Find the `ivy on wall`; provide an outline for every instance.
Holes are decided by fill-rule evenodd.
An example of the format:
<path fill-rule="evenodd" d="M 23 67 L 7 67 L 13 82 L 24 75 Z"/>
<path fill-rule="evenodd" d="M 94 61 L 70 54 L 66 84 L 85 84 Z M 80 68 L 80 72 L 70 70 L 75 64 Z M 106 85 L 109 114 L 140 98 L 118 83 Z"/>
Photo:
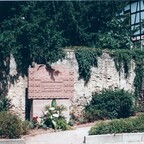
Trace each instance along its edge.
<path fill-rule="evenodd" d="M 91 74 L 91 67 L 97 67 L 97 58 L 102 54 L 102 50 L 101 49 L 87 48 L 82 48 L 78 47 L 80 48 L 75 48 L 75 54 L 79 67 L 79 77 L 80 79 L 84 79 L 85 83 L 85 84 L 89 81 Z"/>
<path fill-rule="evenodd" d="M 120 71 L 122 67 L 122 65 L 125 73 L 126 79 L 129 74 L 129 70 L 131 65 L 131 60 L 134 60 L 135 62 L 136 67 L 135 68 L 135 75 L 136 73 L 134 81 L 135 91 L 135 95 L 138 99 L 141 95 L 142 81 L 144 68 L 143 64 L 144 60 L 144 51 L 136 49 L 130 50 L 125 49 L 121 50 L 118 50 L 110 51 L 110 55 L 114 58 L 115 64 L 117 70 Z"/>
<path fill-rule="evenodd" d="M 12 53 L 16 61 L 17 67 L 17 75 L 13 76 L 11 76 L 9 75 L 10 65 L 10 54 L 5 55 L 1 50 L 0 53 L 0 99 L 7 95 L 8 89 L 8 82 L 13 83 L 18 79 L 20 75 L 23 76 L 27 76 L 28 72 L 28 68 L 33 65 L 33 62 L 40 64 L 45 64 L 46 66 L 50 66 L 52 62 L 53 63 L 59 60 L 59 59 L 63 59 L 65 56 L 65 51 L 62 49 L 58 49 L 46 52 L 44 53 L 43 51 L 43 55 L 39 55 L 38 59 L 35 59 L 35 57 L 31 58 L 30 57 L 30 53 L 26 53 L 26 51 L 22 51 L 22 49 L 18 49 L 18 48 L 13 52 L 14 51 L 9 52 Z"/>
<path fill-rule="evenodd" d="M 141 90 L 142 86 L 142 79 L 144 75 L 143 74 L 144 69 L 143 65 L 144 59 L 144 51 L 135 49 L 131 50 L 125 49 L 116 49 L 114 50 L 109 50 L 107 51 L 114 60 L 116 69 L 120 73 L 121 70 L 124 69 L 125 77 L 126 78 L 127 78 L 129 74 L 129 70 L 131 65 L 131 60 L 134 60 L 136 65 L 135 69 L 135 73 L 136 75 L 134 81 L 135 91 L 135 95 L 137 98 L 140 97 Z M 88 83 L 89 80 L 91 75 L 91 67 L 97 67 L 97 58 L 102 55 L 102 51 L 101 49 L 89 48 L 75 48 L 75 53 L 79 68 L 79 78 L 82 79 L 80 78 L 84 79 L 85 83 Z"/>
<path fill-rule="evenodd" d="M 110 56 L 114 58 L 115 66 L 118 72 L 119 71 L 120 72 L 122 68 L 123 67 L 126 79 L 129 73 L 129 71 L 131 64 L 130 63 L 132 59 L 132 51 L 128 50 L 118 49 L 116 50 L 114 50 L 109 52 Z"/>
<path fill-rule="evenodd" d="M 1 50 L 0 51 L 0 100 L 3 99 L 6 94 L 7 94 L 8 90 L 7 87 L 8 89 L 7 85 L 8 87 L 8 83 L 9 75 L 8 77 L 9 73 L 9 68 L 10 60 L 8 55 L 4 55 L 6 54 Z"/>
<path fill-rule="evenodd" d="M 125 49 L 116 49 L 114 50 L 107 50 L 107 51 L 114 60 L 117 71 L 120 72 L 122 69 L 123 68 L 125 73 L 125 77 L 127 78 L 129 74 L 129 70 L 131 65 L 131 60 L 134 60 L 135 62 L 136 67 L 135 68 L 135 80 L 134 78 L 135 94 L 138 99 L 140 96 L 142 85 L 142 79 L 144 75 L 143 73 L 144 69 L 143 65 L 144 63 L 144 51 L 136 49 L 131 50 Z M 86 84 L 87 84 L 91 76 L 91 68 L 93 67 L 97 67 L 98 62 L 97 58 L 101 56 L 104 50 L 100 49 L 84 47 L 74 47 L 75 55 L 78 63 L 79 69 L 79 77 L 80 79 L 84 79 L 85 83 Z M 1 50 L 0 55 L 1 53 L 0 66 L 1 70 L 0 74 L 1 78 L 0 80 L 2 83 L 3 87 L 6 87 L 7 83 L 6 82 L 9 78 L 8 73 L 9 75 L 9 65 L 10 55 L 3 55 Z M 28 58 L 24 55 L 19 55 L 19 53 L 18 51 L 14 53 L 14 54 L 16 61 L 18 64 L 18 70 L 23 71 L 23 70 L 26 71 L 29 65 L 31 65 L 33 59 L 26 59 Z M 52 52 L 49 51 L 49 53 L 43 53 L 46 54 L 42 56 L 49 58 L 48 62 L 55 62 L 59 59 L 60 59 L 64 58 L 65 54 L 63 50 L 64 49 L 59 49 Z M 42 62 L 45 64 L 50 64 L 46 62 L 48 61 L 40 61 L 38 62 Z M 0 93 L 1 94 L 6 91 L 6 89 L 1 92 Z M 16 54 L 17 52 L 18 56 Z M 37 62 L 39 61 L 34 61 Z"/>

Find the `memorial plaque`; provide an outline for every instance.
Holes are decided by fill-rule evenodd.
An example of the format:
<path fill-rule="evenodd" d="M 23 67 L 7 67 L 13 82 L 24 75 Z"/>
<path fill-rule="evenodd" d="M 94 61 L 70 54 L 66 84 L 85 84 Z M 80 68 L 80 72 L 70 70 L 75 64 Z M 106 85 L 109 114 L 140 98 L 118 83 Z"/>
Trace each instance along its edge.
<path fill-rule="evenodd" d="M 74 71 L 61 66 L 57 66 L 50 68 L 46 68 L 46 66 L 44 65 L 37 65 L 33 68 L 29 68 L 28 85 L 28 98 L 31 99 L 38 99 L 57 98 L 70 98 L 73 96 L 74 92 Z"/>

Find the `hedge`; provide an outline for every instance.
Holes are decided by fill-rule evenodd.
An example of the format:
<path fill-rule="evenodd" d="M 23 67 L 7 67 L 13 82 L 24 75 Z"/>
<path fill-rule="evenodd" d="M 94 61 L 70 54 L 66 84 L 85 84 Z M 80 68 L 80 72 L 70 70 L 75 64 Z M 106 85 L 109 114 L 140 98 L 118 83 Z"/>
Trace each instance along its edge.
<path fill-rule="evenodd" d="M 144 114 L 141 115 L 136 117 L 134 117 L 123 119 L 116 119 L 108 121 L 103 121 L 99 122 L 94 126 L 90 129 L 89 134 L 90 135 L 96 135 L 105 134 L 122 133 L 129 133 L 144 132 Z"/>

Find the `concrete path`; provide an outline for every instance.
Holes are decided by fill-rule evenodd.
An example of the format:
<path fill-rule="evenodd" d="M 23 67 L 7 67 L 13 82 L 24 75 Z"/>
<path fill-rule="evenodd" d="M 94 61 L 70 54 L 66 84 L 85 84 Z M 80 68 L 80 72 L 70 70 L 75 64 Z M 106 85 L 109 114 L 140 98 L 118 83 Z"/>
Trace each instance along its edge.
<path fill-rule="evenodd" d="M 47 132 L 33 136 L 27 136 L 23 139 L 25 140 L 25 144 L 85 144 L 83 143 L 84 137 L 85 136 L 89 135 L 88 134 L 88 132 L 91 126 L 87 126 L 87 127 L 78 128 L 74 130 L 65 131 L 59 132 L 55 132 L 51 133 Z M 118 142 L 116 143 L 112 143 L 115 144 L 144 144 L 144 142 Z M 108 144 L 112 144 L 110 143 L 105 143 Z"/>
<path fill-rule="evenodd" d="M 74 130 L 65 131 L 52 133 L 46 133 L 40 134 L 35 136 L 25 137 L 25 143 L 28 144 L 83 144 L 84 136 L 88 135 L 88 132 L 90 128 L 90 126 L 88 127 L 78 128 Z"/>

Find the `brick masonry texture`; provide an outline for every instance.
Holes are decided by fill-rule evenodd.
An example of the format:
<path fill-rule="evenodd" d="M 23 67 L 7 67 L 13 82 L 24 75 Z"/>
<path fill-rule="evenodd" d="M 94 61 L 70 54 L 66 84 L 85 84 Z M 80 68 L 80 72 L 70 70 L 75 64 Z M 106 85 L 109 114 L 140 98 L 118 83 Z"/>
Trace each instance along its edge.
<path fill-rule="evenodd" d="M 71 98 L 74 94 L 74 74 L 73 70 L 67 69 L 62 66 L 54 66 L 48 69 L 45 65 L 35 65 L 35 67 L 33 68 L 29 68 L 28 87 L 28 98 L 31 99 L 38 99 L 57 98 Z"/>

